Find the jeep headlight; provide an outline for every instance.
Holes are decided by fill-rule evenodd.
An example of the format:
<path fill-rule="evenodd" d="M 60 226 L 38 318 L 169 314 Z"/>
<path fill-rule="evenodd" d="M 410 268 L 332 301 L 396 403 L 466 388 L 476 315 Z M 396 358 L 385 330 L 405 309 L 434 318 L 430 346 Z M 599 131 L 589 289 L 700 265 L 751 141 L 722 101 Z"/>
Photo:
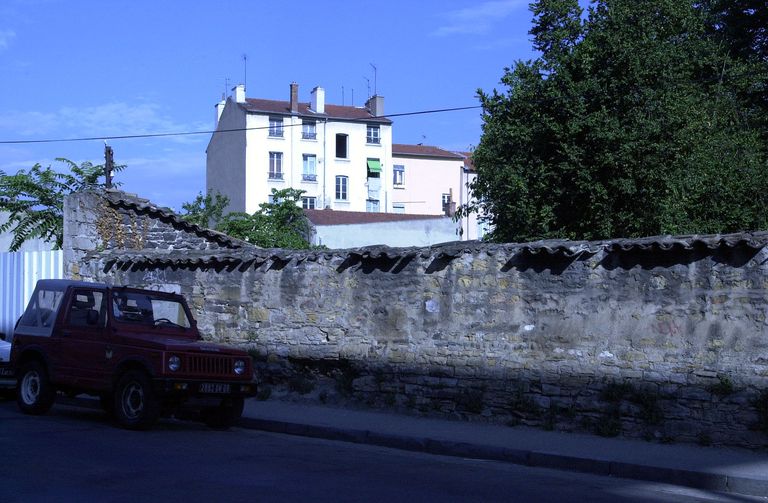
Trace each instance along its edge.
<path fill-rule="evenodd" d="M 235 360 L 233 369 L 236 375 L 242 375 L 245 371 L 246 366 L 245 361 L 241 360 Z"/>
<path fill-rule="evenodd" d="M 174 355 L 174 356 L 169 357 L 168 362 L 168 368 L 173 372 L 175 372 L 179 370 L 181 366 L 181 361 L 180 357 Z"/>

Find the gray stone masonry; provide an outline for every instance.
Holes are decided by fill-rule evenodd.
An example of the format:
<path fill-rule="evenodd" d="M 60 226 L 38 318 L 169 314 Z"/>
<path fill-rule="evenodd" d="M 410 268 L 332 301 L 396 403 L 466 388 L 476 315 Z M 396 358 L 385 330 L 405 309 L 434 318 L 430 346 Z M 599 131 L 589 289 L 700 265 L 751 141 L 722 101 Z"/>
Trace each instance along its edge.
<path fill-rule="evenodd" d="M 212 242 L 209 236 L 155 218 L 144 208 L 91 193 L 72 196 L 65 206 L 65 267 L 71 277 L 179 291 L 189 299 L 205 337 L 251 348 L 258 361 L 264 389 L 281 384 L 327 401 L 341 397 L 379 406 L 397 407 L 432 415 L 444 415 L 658 440 L 766 448 L 768 442 L 768 253 L 765 235 L 663 238 L 621 242 L 500 245 L 476 243 L 417 249 L 313 251 L 264 250 L 239 243 Z M 98 220 L 111 218 L 126 237 L 105 239 Z"/>

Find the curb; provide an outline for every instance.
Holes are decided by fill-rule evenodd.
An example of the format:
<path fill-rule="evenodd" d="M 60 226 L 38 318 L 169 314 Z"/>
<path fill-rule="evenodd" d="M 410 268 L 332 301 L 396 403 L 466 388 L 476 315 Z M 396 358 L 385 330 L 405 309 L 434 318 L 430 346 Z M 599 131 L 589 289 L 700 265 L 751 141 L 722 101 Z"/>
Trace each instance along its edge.
<path fill-rule="evenodd" d="M 764 480 L 709 472 L 652 466 L 633 463 L 570 456 L 552 453 L 426 438 L 395 434 L 379 433 L 374 431 L 305 424 L 277 420 L 242 417 L 238 424 L 244 428 L 276 433 L 371 445 L 431 454 L 499 461 L 532 467 L 544 468 L 670 484 L 705 490 L 755 496 L 768 497 L 768 480 Z"/>

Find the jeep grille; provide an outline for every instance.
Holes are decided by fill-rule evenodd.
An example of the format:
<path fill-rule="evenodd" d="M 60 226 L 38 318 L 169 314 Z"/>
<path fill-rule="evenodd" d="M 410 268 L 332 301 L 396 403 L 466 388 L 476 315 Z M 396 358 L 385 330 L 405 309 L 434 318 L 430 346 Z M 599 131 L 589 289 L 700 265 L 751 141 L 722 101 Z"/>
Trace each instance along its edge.
<path fill-rule="evenodd" d="M 189 358 L 188 372 L 191 374 L 200 375 L 228 375 L 232 374 L 233 364 L 232 358 L 219 356 L 193 356 Z"/>

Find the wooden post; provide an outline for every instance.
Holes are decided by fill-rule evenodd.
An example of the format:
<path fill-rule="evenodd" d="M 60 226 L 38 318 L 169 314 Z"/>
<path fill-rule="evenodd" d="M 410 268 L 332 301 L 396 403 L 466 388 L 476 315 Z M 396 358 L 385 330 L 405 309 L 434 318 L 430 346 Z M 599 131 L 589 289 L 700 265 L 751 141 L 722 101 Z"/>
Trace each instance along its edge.
<path fill-rule="evenodd" d="M 111 188 L 112 186 L 113 158 L 113 152 L 112 147 L 105 144 L 105 168 L 106 188 Z"/>

